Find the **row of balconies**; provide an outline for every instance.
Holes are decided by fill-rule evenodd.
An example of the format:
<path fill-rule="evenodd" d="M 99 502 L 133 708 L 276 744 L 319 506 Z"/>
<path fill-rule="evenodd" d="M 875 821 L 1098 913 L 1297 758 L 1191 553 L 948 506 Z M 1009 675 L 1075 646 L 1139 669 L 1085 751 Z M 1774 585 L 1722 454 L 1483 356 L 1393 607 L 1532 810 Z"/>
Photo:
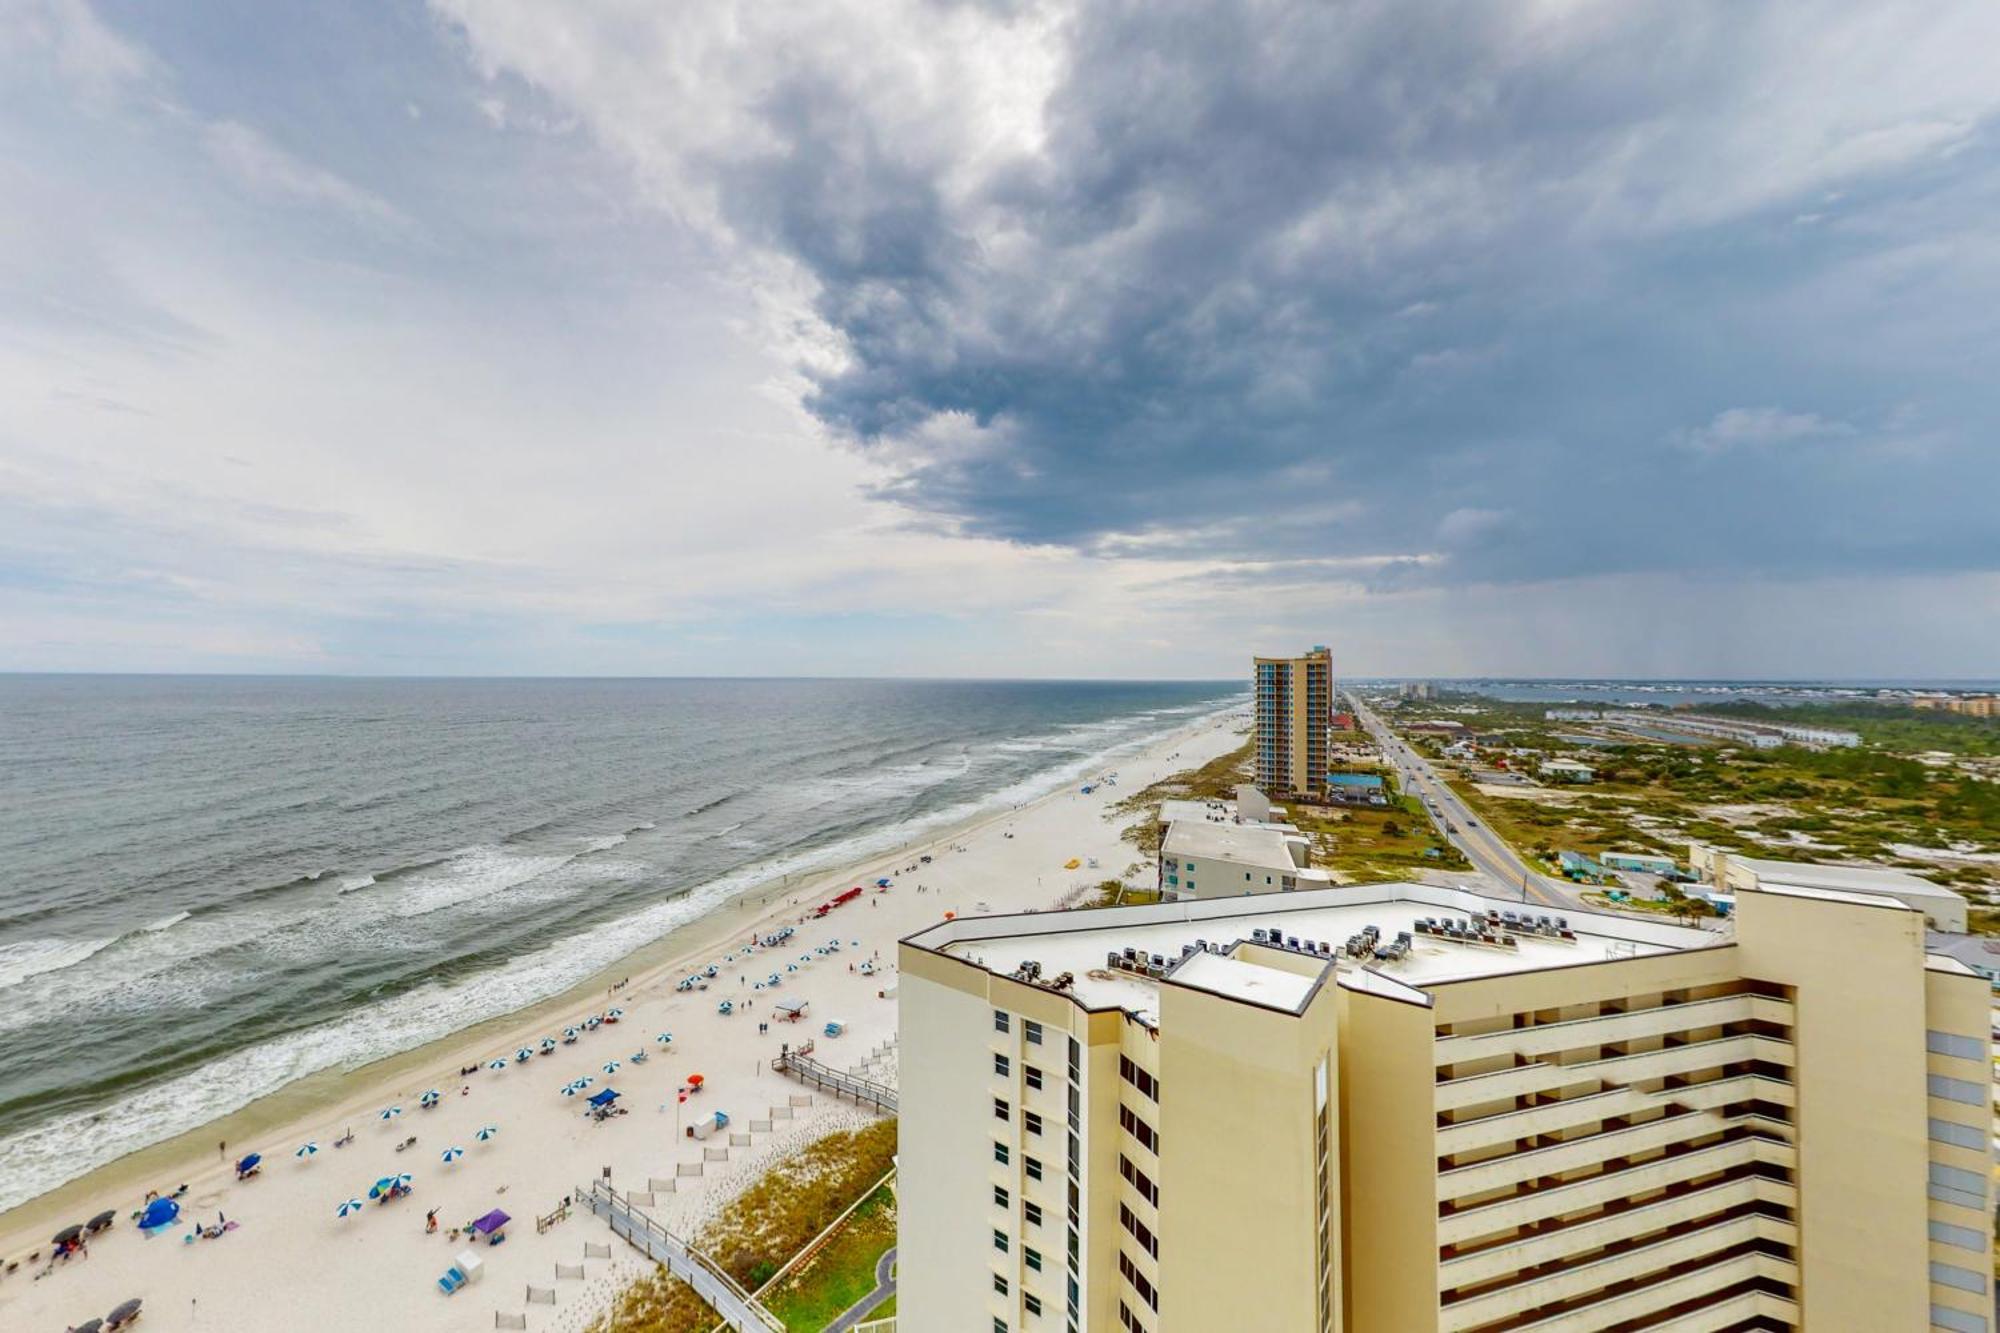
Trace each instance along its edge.
<path fill-rule="evenodd" d="M 1439 1083 L 1435 1095 L 1435 1108 L 1440 1114 L 1528 1096 L 1591 1086 L 1618 1086 L 1754 1062 L 1789 1068 L 1794 1064 L 1792 1043 L 1777 1038 L 1749 1034 L 1724 1036 L 1704 1041 L 1567 1064 L 1541 1061 Z"/>
<path fill-rule="evenodd" d="M 1752 1111 L 1728 1114 L 1710 1110 L 1688 1110 L 1606 1131 L 1438 1171 L 1436 1183 L 1437 1197 L 1441 1205 L 1626 1158 L 1637 1156 L 1678 1143 L 1689 1143 L 1736 1127 L 1753 1124 L 1776 1138 L 1789 1139 L 1792 1130 L 1788 1123 Z"/>
<path fill-rule="evenodd" d="M 1753 1019 L 1789 1027 L 1793 1024 L 1793 1008 L 1789 1001 L 1761 995 L 1738 994 L 1490 1032 L 1437 1038 L 1433 1046 L 1439 1068 L 1503 1054 L 1535 1056 Z"/>

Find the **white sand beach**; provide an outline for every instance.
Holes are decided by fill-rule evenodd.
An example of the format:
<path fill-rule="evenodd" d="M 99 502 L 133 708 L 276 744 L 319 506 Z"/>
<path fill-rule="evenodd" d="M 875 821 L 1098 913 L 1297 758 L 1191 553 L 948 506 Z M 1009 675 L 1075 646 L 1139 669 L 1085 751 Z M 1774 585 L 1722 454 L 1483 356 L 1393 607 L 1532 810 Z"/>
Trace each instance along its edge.
<path fill-rule="evenodd" d="M 643 1191 L 653 1179 L 676 1182 L 652 1212 L 684 1236 L 773 1161 L 811 1139 L 870 1117 L 769 1070 L 781 1043 L 814 1039 L 825 1062 L 894 1081 L 895 940 L 945 915 L 1047 909 L 1137 860 L 1107 808 L 1134 789 L 1225 752 L 1239 742 L 1240 718 L 1209 719 L 1112 762 L 1119 783 L 1083 796 L 1074 784 L 1036 802 L 941 834 L 933 841 L 788 888 L 764 910 L 725 909 L 634 959 L 627 984 L 608 992 L 607 982 L 335 1081 L 291 1092 L 202 1132 L 105 1168 L 0 1220 L 0 1295 L 0 1329 L 55 1333 L 143 1297 L 145 1327 L 158 1330 L 385 1329 L 488 1330 L 499 1312 L 525 1314 L 532 1330 L 578 1330 L 601 1311 L 620 1277 L 643 1266 L 637 1255 L 582 1209 L 538 1234 L 536 1220 L 607 1167 L 617 1188 Z M 483 1279 L 449 1298 L 436 1283 L 468 1241 L 448 1231 L 498 1207 L 512 1216 L 504 1244 L 478 1247 Z M 116 1226 L 41 1278 L 56 1230 L 115 1208 Z M 147 1238 L 129 1220 L 149 1187 L 168 1191 L 187 1183 L 180 1221 Z M 751 1141 L 686 1138 L 675 1127 L 719 1110 Z M 541 1040 L 615 1006 L 623 1016 L 541 1055 Z M 596 1123 L 586 1115 L 585 1096 L 614 1087 L 627 1114 Z M 413 1178 L 409 1197 L 369 1202 L 373 1182 L 402 1172 Z M 677 992 L 680 978 L 712 962 L 719 972 L 706 991 Z M 810 909 L 853 885 L 868 886 L 859 898 L 816 920 Z M 743 951 L 751 940 L 785 924 L 796 930 L 783 947 Z M 231 1164 L 252 1151 L 264 1156 L 258 1175 L 238 1183 Z M 779 1002 L 808 1001 L 805 1021 L 775 1022 Z M 556 1290 L 556 1305 L 526 1303 L 529 1285 Z M 225 1217 L 234 1227 L 215 1239 L 186 1238 Z M 698 1072 L 705 1090 L 682 1105 L 676 1091 Z M 585 1258 L 585 1243 L 612 1246 L 613 1259 Z M 556 1279 L 556 1265 L 583 1265 L 586 1277 Z M 559 1095 L 568 1082 L 593 1078 L 583 1096 Z M 830 1018 L 847 1023 L 842 1037 L 820 1035 Z M 364 1205 L 345 1219 L 336 1210 L 349 1198 Z M 425 1213 L 435 1208 L 439 1231 L 425 1234 Z M 419 1104 L 428 1089 L 441 1094 L 434 1110 Z M 304 1160 L 293 1155 L 307 1141 L 320 1150 Z M 757 988 L 774 971 L 781 985 Z"/>

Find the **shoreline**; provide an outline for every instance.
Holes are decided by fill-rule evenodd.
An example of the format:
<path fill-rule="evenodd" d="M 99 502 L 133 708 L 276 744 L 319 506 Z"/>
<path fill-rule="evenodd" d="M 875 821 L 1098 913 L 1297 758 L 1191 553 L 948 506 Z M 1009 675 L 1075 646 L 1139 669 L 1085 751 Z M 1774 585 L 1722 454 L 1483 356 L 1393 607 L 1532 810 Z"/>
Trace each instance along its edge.
<path fill-rule="evenodd" d="M 607 1004 L 612 981 L 627 978 L 635 994 L 686 972 L 736 939 L 791 920 L 794 913 L 837 887 L 884 872 L 885 864 L 947 849 L 998 822 L 1016 818 L 1065 796 L 1071 779 L 1064 777 L 1051 790 L 1013 806 L 980 811 L 829 869 L 795 873 L 757 884 L 611 962 L 562 991 L 392 1055 L 349 1069 L 316 1071 L 210 1121 L 104 1163 L 0 1214 L 0 1267 L 47 1248 L 46 1235 L 72 1217 L 100 1212 L 111 1198 L 135 1199 L 149 1188 L 171 1189 L 184 1181 L 197 1189 L 230 1178 L 227 1154 L 210 1155 L 216 1143 L 247 1144 L 293 1138 L 334 1137 L 349 1121 L 366 1128 L 380 1104 L 414 1097 L 413 1087 L 457 1078 L 456 1069 L 537 1039 L 561 1020 Z M 1233 704 L 1130 745 L 1136 755 L 1228 726 Z M 1122 751 L 1093 757 L 1091 763 L 1115 764 Z"/>

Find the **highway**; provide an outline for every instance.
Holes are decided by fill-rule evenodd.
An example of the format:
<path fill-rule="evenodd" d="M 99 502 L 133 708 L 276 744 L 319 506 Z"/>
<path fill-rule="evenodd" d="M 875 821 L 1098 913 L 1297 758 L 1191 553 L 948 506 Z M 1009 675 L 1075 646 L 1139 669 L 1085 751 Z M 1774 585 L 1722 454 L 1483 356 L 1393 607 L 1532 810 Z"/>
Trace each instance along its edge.
<path fill-rule="evenodd" d="M 1419 797 L 1442 836 L 1506 894 L 1562 910 L 1586 911 L 1591 910 L 1566 883 L 1535 871 L 1479 819 L 1436 773 L 1423 755 L 1402 741 L 1377 715 L 1354 696 L 1346 696 L 1357 719 L 1377 743 L 1386 762 L 1397 772 L 1404 791 Z"/>

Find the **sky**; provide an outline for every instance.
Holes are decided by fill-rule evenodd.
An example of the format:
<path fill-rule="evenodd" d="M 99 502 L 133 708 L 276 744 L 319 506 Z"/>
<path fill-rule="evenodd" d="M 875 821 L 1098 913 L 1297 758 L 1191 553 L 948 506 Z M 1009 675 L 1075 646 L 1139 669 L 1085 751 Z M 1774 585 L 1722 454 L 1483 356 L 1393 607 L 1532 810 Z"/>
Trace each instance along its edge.
<path fill-rule="evenodd" d="M 819 3 L 467 0 L 353 5 L 0 0 L 0 670 L 512 674 L 801 674 L 1240 678 L 1251 656 L 1332 644 L 1343 674 L 1904 677 L 2000 676 L 2000 6 L 1541 0 L 1500 6 L 1238 0 L 823 0 Z"/>

